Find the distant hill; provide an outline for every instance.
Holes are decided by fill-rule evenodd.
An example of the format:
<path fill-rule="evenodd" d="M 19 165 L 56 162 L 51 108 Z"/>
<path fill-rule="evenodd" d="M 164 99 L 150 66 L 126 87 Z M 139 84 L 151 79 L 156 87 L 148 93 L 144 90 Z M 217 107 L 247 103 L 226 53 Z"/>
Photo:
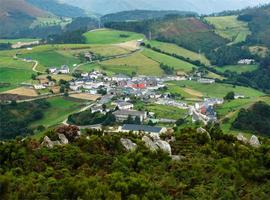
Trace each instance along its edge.
<path fill-rule="evenodd" d="M 63 2 L 68 3 L 72 5 L 78 6 L 82 8 L 94 11 L 102 14 L 106 14 L 118 12 L 128 10 L 142 9 L 147 10 L 179 10 L 192 11 L 200 13 L 208 14 L 216 12 L 227 10 L 231 10 L 240 9 L 250 6 L 255 6 L 260 4 L 269 3 L 270 0 L 168 0 L 146 0 L 148 1 L 142 0 L 109 0 L 60 0 Z"/>
<path fill-rule="evenodd" d="M 136 21 L 153 19 L 162 18 L 166 16 L 167 15 L 189 16 L 191 15 L 195 16 L 198 14 L 194 12 L 180 11 L 172 11 L 174 10 L 168 11 L 164 11 L 144 10 L 133 10 L 131 11 L 124 11 L 116 13 L 106 15 L 101 18 L 102 20 L 102 22 L 117 21 Z"/>
<path fill-rule="evenodd" d="M 37 0 L 25 0 L 29 3 L 43 10 L 51 13 L 57 16 L 64 17 L 69 17 L 73 18 L 78 17 L 85 17 L 87 16 L 86 11 L 80 8 L 66 4 L 62 3 L 57 2 L 59 1 L 53 0 L 41 0 L 43 1 Z"/>
<path fill-rule="evenodd" d="M 240 20 L 247 22 L 250 30 L 251 30 L 252 34 L 248 37 L 248 42 L 254 44 L 262 44 L 267 46 L 270 47 L 270 5 L 267 5 L 262 7 L 249 9 L 243 11 L 238 18 Z"/>
<path fill-rule="evenodd" d="M 186 18 L 174 16 L 169 16 L 164 19 L 160 20 L 152 20 L 132 22 L 111 22 L 104 24 L 108 28 L 112 28 L 122 30 L 132 31 L 142 33 L 148 36 L 148 38 L 155 39 L 160 41 L 174 43 L 178 45 L 193 51 L 198 52 L 207 52 L 211 50 L 226 44 L 227 40 L 221 37 L 215 33 L 213 28 L 199 19 L 194 17 L 188 17 Z"/>
<path fill-rule="evenodd" d="M 13 33 L 25 28 L 29 27 L 32 23 L 37 17 L 45 17 L 49 15 L 50 14 L 46 12 L 38 8 L 37 8 L 23 0 L 9 1 L 11 0 L 0 0 L 0 27 L 6 27 L 0 29 L 0 36 L 3 37 L 7 37 Z"/>

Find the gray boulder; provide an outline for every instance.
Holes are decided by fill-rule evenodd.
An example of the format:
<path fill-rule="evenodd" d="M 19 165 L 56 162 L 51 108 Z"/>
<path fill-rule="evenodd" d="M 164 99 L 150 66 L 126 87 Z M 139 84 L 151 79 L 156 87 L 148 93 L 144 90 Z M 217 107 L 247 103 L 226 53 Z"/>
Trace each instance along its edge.
<path fill-rule="evenodd" d="M 196 132 L 202 134 L 206 134 L 210 141 L 211 139 L 211 137 L 208 131 L 207 132 L 204 128 L 200 127 L 199 129 L 198 127 L 196 131 L 198 131 Z"/>
<path fill-rule="evenodd" d="M 145 143 L 146 147 L 147 147 L 152 151 L 156 151 L 160 148 L 156 145 L 156 143 L 151 140 L 148 136 L 143 136 L 142 139 Z"/>
<path fill-rule="evenodd" d="M 185 157 L 180 155 L 171 155 L 172 160 L 175 161 L 179 161 L 185 159 Z"/>
<path fill-rule="evenodd" d="M 136 150 L 137 146 L 137 144 L 133 143 L 130 139 L 126 139 L 122 138 L 120 140 L 122 145 L 124 146 L 127 151 L 132 151 Z"/>
<path fill-rule="evenodd" d="M 156 140 L 155 142 L 158 147 L 163 151 L 169 154 L 170 156 L 172 154 L 171 149 L 171 147 L 169 143 L 165 141 L 158 139 L 160 140 Z"/>
<path fill-rule="evenodd" d="M 64 134 L 58 134 L 59 140 L 60 138 L 60 143 L 63 144 L 67 144 L 70 142 L 68 140 Z"/>
<path fill-rule="evenodd" d="M 50 138 L 47 136 L 45 136 L 42 143 L 41 142 L 41 146 L 43 146 L 49 148 L 53 148 L 54 146 L 54 142 L 52 142 Z"/>
<path fill-rule="evenodd" d="M 257 148 L 260 147 L 261 144 L 260 143 L 259 139 L 254 135 L 253 134 L 249 141 L 249 144 L 253 147 Z"/>
<path fill-rule="evenodd" d="M 248 143 L 248 139 L 247 138 L 242 135 L 244 134 L 239 133 L 237 136 L 237 140 L 241 141 L 245 143 Z"/>

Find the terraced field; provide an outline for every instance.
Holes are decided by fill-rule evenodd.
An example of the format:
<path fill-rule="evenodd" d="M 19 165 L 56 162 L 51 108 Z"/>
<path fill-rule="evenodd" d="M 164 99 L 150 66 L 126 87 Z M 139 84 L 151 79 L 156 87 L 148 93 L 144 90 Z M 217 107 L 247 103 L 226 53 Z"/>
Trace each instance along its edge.
<path fill-rule="evenodd" d="M 230 40 L 231 42 L 231 44 L 233 44 L 245 41 L 248 35 L 251 34 L 251 33 L 248 27 L 248 24 L 244 22 L 237 20 L 237 16 L 223 16 L 219 17 L 206 17 L 205 20 L 210 24 L 214 26 L 216 30 L 216 33 L 220 35 L 220 36 Z"/>
<path fill-rule="evenodd" d="M 199 54 L 195 52 L 188 50 L 179 46 L 175 44 L 162 42 L 157 41 L 153 40 L 148 43 L 153 47 L 155 47 L 167 53 L 174 54 L 179 55 L 177 56 L 182 56 L 187 59 L 189 59 L 193 61 L 199 60 L 200 62 L 205 64 L 206 65 L 210 65 L 210 62 L 203 54 Z"/>
<path fill-rule="evenodd" d="M 102 29 L 100 30 L 96 30 L 85 33 L 84 35 L 86 38 L 86 42 L 89 44 L 113 44 L 125 42 L 133 40 L 143 39 L 145 36 L 141 34 L 133 33 L 135 32 L 119 31 L 107 29 Z"/>

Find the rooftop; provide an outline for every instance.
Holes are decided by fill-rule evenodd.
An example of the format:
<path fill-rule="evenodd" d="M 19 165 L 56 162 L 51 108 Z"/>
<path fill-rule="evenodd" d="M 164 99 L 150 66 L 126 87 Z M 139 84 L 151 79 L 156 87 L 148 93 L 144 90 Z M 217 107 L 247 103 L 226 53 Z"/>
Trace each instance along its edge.
<path fill-rule="evenodd" d="M 124 124 L 122 128 L 122 130 L 131 131 L 140 131 L 152 133 L 161 133 L 159 132 L 163 129 L 160 127 L 156 127 L 144 125 L 127 124 L 126 124 Z"/>

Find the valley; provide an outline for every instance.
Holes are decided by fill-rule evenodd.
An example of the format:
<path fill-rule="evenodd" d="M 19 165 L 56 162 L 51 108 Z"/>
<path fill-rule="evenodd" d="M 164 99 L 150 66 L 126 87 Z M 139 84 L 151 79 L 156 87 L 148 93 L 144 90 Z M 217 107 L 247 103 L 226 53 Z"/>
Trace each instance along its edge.
<path fill-rule="evenodd" d="M 121 0 L 114 1 L 54 0 L 18 0 L 14 1 L 0 0 L 0 28 L 0 48 L 0 199 L 120 199 L 262 199 L 269 200 L 270 148 L 270 57 L 269 51 L 270 9 L 269 4 L 245 8 L 244 5 L 255 5 L 252 1 L 206 0 L 202 3 L 196 0 L 175 1 L 167 2 L 160 0 L 153 2 Z M 218 12 L 231 7 L 232 3 L 234 10 Z M 186 11 L 176 10 L 181 7 L 191 9 Z"/>

